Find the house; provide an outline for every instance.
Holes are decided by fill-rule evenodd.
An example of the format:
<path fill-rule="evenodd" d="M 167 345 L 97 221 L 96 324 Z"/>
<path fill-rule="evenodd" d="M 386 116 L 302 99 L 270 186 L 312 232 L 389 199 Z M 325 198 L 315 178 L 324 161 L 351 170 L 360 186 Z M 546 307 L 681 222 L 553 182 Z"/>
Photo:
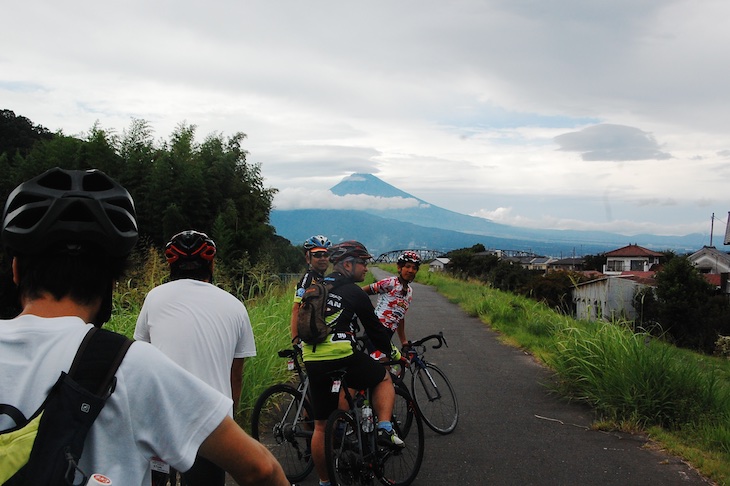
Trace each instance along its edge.
<path fill-rule="evenodd" d="M 549 265 L 553 263 L 558 261 L 557 259 L 550 257 L 538 256 L 540 257 L 531 258 L 527 264 L 523 265 L 526 269 L 531 270 L 536 270 L 547 271 Z"/>
<path fill-rule="evenodd" d="M 450 259 L 449 258 L 439 257 L 441 258 L 436 258 L 429 263 L 429 272 L 439 271 L 443 271 L 446 265 L 449 263 Z"/>
<path fill-rule="evenodd" d="M 633 320 L 637 318 L 642 309 L 635 309 L 634 297 L 640 289 L 652 286 L 645 276 L 636 277 L 629 275 L 622 276 L 608 276 L 579 284 L 572 290 L 572 298 L 576 311 L 576 319 L 593 320 L 601 319 L 605 320 L 624 319 Z"/>
<path fill-rule="evenodd" d="M 547 264 L 547 271 L 579 271 L 583 269 L 584 262 L 584 258 L 564 258 L 562 259 L 556 260 Z"/>
<path fill-rule="evenodd" d="M 715 274 L 730 273 L 730 255 L 724 252 L 718 250 L 712 246 L 704 246 L 703 248 L 689 256 L 688 259 L 697 269 L 700 273 L 707 274 Z"/>
<path fill-rule="evenodd" d="M 659 264 L 664 255 L 661 253 L 650 250 L 634 244 L 631 244 L 624 247 L 608 252 L 604 254 L 607 260 L 603 268 L 603 273 L 607 275 L 619 275 L 624 271 L 641 272 L 650 271 L 654 266 Z"/>

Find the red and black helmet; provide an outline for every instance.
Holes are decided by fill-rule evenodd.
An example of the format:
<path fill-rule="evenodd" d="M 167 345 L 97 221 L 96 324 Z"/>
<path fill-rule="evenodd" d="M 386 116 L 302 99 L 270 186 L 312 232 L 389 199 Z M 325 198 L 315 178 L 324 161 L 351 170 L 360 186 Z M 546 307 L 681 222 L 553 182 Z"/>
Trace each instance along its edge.
<path fill-rule="evenodd" d="M 21 184 L 10 193 L 4 208 L 2 222 L 2 243 L 5 248 L 16 254 L 39 255 L 49 251 L 64 251 L 73 253 L 83 251 L 90 246 L 113 257 L 123 257 L 129 254 L 137 242 L 138 232 L 134 203 L 128 191 L 115 181 L 99 170 L 67 170 L 56 167 Z"/>
<path fill-rule="evenodd" d="M 209 265 L 214 259 L 216 254 L 217 249 L 213 240 L 204 233 L 193 230 L 187 230 L 174 235 L 167 244 L 165 250 L 165 254 L 168 264 L 182 265 L 191 268 L 198 268 Z"/>
<path fill-rule="evenodd" d="M 349 240 L 332 246 L 329 250 L 329 259 L 331 263 L 336 264 L 350 258 L 362 259 L 366 261 L 372 258 L 365 246 L 361 243 L 353 240 Z"/>
<path fill-rule="evenodd" d="M 406 263 L 414 263 L 418 267 L 420 267 L 421 259 L 418 253 L 414 251 L 409 250 L 405 251 L 398 257 L 397 262 L 398 265 L 402 265 Z"/>

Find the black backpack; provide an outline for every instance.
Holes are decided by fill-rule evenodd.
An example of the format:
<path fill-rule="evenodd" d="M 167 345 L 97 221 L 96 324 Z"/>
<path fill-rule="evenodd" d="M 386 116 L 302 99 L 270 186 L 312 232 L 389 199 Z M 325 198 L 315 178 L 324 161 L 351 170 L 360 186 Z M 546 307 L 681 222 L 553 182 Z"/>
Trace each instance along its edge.
<path fill-rule="evenodd" d="M 312 282 L 306 289 L 302 297 L 297 318 L 297 333 L 299 338 L 304 342 L 315 346 L 324 341 L 332 331 L 325 318 L 329 293 L 332 289 L 334 285 L 328 283 Z"/>
<path fill-rule="evenodd" d="M 124 336 L 94 327 L 87 334 L 79 347 L 68 374 L 63 372 L 42 405 L 31 417 L 26 419 L 18 409 L 8 404 L 0 404 L 0 414 L 8 415 L 17 423 L 15 427 L 0 432 L 0 445 L 5 453 L 0 465 L 0 480 L 4 486 L 36 486 L 86 484 L 89 475 L 98 471 L 81 471 L 78 467 L 87 433 L 116 385 L 115 374 L 132 341 Z M 78 469 L 84 479 L 81 483 L 74 483 L 74 477 Z"/>

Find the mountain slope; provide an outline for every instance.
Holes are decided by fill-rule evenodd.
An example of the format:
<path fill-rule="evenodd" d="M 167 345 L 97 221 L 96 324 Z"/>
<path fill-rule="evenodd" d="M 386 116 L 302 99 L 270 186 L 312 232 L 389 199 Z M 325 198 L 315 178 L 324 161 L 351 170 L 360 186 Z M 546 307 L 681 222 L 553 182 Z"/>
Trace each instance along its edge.
<path fill-rule="evenodd" d="M 370 174 L 353 174 L 330 189 L 336 195 L 364 194 L 384 198 L 398 197 L 417 201 L 417 205 L 409 208 L 381 210 L 369 208 L 361 210 L 272 210 L 270 220 L 278 234 L 288 239 L 294 244 L 299 244 L 313 234 L 325 234 L 334 242 L 352 239 L 360 240 L 374 253 L 410 248 L 420 248 L 447 251 L 480 243 L 488 248 L 525 251 L 557 257 L 579 254 L 596 254 L 634 243 L 658 251 L 669 249 L 682 253 L 701 249 L 705 236 L 701 235 L 689 235 L 681 237 L 671 237 L 651 235 L 638 235 L 628 236 L 604 232 L 586 231 L 527 229 L 500 224 L 486 219 L 465 215 L 434 206 L 391 185 Z"/>
<path fill-rule="evenodd" d="M 562 246 L 579 244 L 618 247 L 634 242 L 651 249 L 662 250 L 669 248 L 681 251 L 700 249 L 707 237 L 698 233 L 682 236 L 662 236 L 645 234 L 628 236 L 609 232 L 521 228 L 497 223 L 487 219 L 462 214 L 431 205 L 424 201 L 394 187 L 371 174 L 353 174 L 330 189 L 335 195 L 360 194 L 383 197 L 390 197 L 394 195 L 419 201 L 419 207 L 382 210 L 365 208 L 364 211 L 374 215 L 413 223 L 417 225 L 509 239 L 543 242 L 551 242 Z"/>

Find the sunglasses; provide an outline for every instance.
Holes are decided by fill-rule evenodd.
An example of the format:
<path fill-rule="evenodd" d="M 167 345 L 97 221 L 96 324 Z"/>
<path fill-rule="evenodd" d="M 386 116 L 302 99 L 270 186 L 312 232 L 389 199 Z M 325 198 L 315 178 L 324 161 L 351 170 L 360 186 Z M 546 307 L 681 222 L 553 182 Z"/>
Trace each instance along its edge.
<path fill-rule="evenodd" d="M 314 252 L 310 254 L 312 258 L 322 259 L 323 258 L 327 258 L 328 255 L 327 252 Z"/>
<path fill-rule="evenodd" d="M 368 265 L 368 261 L 361 259 L 357 259 L 357 258 L 352 260 L 354 264 L 361 264 L 366 266 Z"/>

